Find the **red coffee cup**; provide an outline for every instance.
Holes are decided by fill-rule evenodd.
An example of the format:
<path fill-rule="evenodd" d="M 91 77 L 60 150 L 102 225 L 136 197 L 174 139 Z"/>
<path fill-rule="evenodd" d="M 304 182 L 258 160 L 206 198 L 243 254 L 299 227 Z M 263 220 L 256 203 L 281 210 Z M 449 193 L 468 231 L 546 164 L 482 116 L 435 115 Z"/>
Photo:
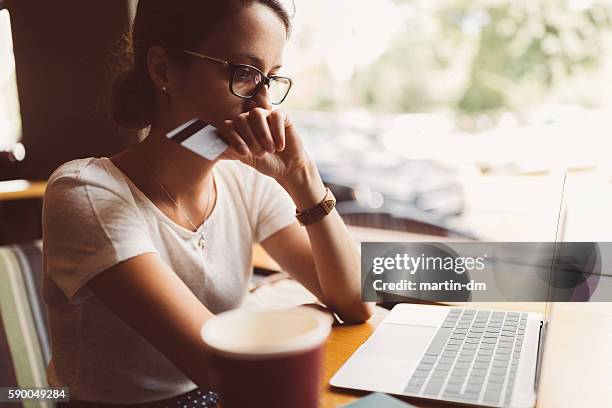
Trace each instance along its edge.
<path fill-rule="evenodd" d="M 237 310 L 222 313 L 206 322 L 201 331 L 202 338 L 210 354 L 211 377 L 215 391 L 221 395 L 221 404 L 223 408 L 243 408 L 247 407 L 260 408 L 315 408 L 319 406 L 319 398 L 324 344 L 330 332 L 332 321 L 331 317 L 321 312 L 305 307 L 295 309 L 257 312 L 248 312 Z"/>

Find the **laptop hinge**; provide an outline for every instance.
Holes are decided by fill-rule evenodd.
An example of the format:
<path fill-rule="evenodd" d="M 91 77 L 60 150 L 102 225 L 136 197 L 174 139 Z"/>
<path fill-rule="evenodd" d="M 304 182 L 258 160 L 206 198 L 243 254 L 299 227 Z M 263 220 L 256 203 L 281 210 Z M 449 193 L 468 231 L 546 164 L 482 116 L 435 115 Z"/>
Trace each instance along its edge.
<path fill-rule="evenodd" d="M 538 395 L 538 389 L 540 381 L 542 366 L 544 347 L 545 338 L 547 333 L 548 323 L 546 320 L 540 321 L 539 337 L 537 354 L 536 365 L 536 373 L 534 383 L 534 388 L 536 392 L 536 395 Z"/>

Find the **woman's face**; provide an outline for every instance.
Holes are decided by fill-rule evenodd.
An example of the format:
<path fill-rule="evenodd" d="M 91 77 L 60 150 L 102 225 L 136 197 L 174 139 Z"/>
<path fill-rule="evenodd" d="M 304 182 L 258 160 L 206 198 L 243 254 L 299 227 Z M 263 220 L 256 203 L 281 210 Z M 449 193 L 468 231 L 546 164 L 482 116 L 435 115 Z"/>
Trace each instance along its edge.
<path fill-rule="evenodd" d="M 231 119 L 256 107 L 271 109 L 268 94 L 268 89 L 264 86 L 254 98 L 247 100 L 232 94 L 229 89 L 230 69 L 217 62 L 193 56 L 186 56 L 195 60 L 185 69 L 176 69 L 169 73 L 169 88 L 172 87 L 172 114 L 178 125 L 194 117 L 198 118 L 217 127 L 226 119 Z M 223 24 L 224 28 L 210 35 L 195 49 L 190 50 L 201 54 L 235 63 L 247 64 L 256 67 L 266 75 L 278 74 L 282 63 L 282 57 L 287 38 L 285 26 L 279 16 L 269 7 L 256 3 L 233 16 Z"/>

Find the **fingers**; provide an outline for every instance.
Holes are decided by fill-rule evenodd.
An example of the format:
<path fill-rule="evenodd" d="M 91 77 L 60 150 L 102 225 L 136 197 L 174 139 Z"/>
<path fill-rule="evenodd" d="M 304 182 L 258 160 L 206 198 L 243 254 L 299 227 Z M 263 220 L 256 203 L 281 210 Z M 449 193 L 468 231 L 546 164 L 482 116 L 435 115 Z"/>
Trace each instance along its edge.
<path fill-rule="evenodd" d="M 281 151 L 284 150 L 285 144 L 285 118 L 286 114 L 282 111 L 273 111 L 268 115 L 267 120 L 275 145 L 277 151 Z"/>
<path fill-rule="evenodd" d="M 241 114 L 233 120 L 225 120 L 219 129 L 227 143 L 231 145 L 238 154 L 245 155 L 251 154 L 257 157 L 261 157 L 268 153 L 273 153 L 277 151 L 282 151 L 285 147 L 285 128 L 286 114 L 281 111 L 270 111 L 260 108 L 256 108 L 252 110 Z"/>
<path fill-rule="evenodd" d="M 257 157 L 262 157 L 266 152 L 264 148 L 260 143 L 258 139 L 252 129 L 248 119 L 249 113 L 243 113 L 236 118 L 233 122 L 234 129 L 238 132 L 253 154 Z"/>
<path fill-rule="evenodd" d="M 261 108 L 255 108 L 249 112 L 247 118 L 252 132 L 261 146 L 262 146 L 267 153 L 275 153 L 275 145 L 268 123 L 267 118 L 270 112 Z"/>
<path fill-rule="evenodd" d="M 225 120 L 220 127 L 219 130 L 222 134 L 225 140 L 233 149 L 237 153 L 241 155 L 250 155 L 250 150 L 248 146 L 240 135 L 234 127 L 232 120 Z"/>

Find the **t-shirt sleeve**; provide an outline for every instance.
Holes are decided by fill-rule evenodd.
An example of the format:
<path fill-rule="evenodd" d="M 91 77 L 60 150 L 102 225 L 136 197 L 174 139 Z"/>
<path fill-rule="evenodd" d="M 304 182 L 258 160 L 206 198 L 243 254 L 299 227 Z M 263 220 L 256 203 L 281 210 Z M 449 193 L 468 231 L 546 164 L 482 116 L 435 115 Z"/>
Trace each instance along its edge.
<path fill-rule="evenodd" d="M 296 208 L 294 203 L 290 196 L 280 185 L 277 181 L 272 178 L 262 174 L 258 174 L 257 188 L 255 189 L 254 200 L 256 208 L 256 219 L 254 231 L 254 242 L 260 243 L 276 232 L 288 226 L 296 221 L 295 214 Z"/>
<path fill-rule="evenodd" d="M 134 203 L 130 203 L 103 183 L 85 182 L 81 178 L 79 173 L 53 178 L 45 190 L 43 209 L 43 237 L 44 265 L 46 273 L 64 293 L 72 304 L 79 304 L 92 294 L 84 285 L 98 274 L 120 262 L 144 253 L 159 253 L 153 244 L 147 231 L 142 216 Z"/>

